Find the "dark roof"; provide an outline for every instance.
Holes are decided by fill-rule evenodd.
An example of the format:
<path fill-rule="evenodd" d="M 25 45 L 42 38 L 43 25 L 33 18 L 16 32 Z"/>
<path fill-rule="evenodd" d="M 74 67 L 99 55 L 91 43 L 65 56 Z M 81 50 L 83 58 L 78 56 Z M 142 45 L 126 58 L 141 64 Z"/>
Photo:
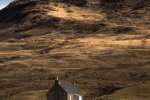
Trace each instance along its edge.
<path fill-rule="evenodd" d="M 68 82 L 66 82 L 60 81 L 59 84 L 67 93 L 74 94 L 81 94 L 80 90 L 74 85 Z"/>

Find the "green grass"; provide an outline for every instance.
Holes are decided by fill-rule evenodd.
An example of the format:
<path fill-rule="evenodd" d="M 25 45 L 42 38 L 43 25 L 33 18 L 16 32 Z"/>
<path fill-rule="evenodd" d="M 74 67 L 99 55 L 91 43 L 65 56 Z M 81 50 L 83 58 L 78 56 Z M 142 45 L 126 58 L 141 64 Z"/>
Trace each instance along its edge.
<path fill-rule="evenodd" d="M 149 98 L 150 92 L 150 83 L 146 83 L 148 84 L 144 84 L 132 87 L 125 88 L 118 91 L 110 95 L 106 95 L 98 98 L 97 100 L 150 100 L 150 96 Z"/>

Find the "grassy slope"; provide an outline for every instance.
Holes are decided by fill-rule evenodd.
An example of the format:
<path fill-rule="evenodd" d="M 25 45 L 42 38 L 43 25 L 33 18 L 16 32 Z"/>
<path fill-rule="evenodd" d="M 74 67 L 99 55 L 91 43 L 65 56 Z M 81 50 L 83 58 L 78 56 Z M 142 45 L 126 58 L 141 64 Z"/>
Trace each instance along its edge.
<path fill-rule="evenodd" d="M 148 83 L 146 84 L 142 84 L 135 86 L 123 89 L 120 90 L 110 95 L 103 96 L 96 100 L 149 100 L 150 99 L 149 95 L 150 91 L 150 84 Z"/>

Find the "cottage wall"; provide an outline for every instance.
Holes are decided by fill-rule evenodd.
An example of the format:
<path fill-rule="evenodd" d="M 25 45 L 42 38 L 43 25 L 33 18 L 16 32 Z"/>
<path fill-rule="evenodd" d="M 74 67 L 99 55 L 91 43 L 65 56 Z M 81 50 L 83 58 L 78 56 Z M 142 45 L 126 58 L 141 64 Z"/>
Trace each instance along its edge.
<path fill-rule="evenodd" d="M 47 94 L 47 100 L 67 100 L 67 94 L 60 86 L 55 84 L 50 90 Z"/>
<path fill-rule="evenodd" d="M 67 98 L 69 98 L 66 100 L 83 100 L 83 97 L 82 96 L 78 96 L 74 94 L 68 94 Z M 80 99 L 80 97 L 81 97 L 81 98 Z"/>
<path fill-rule="evenodd" d="M 74 95 L 72 94 L 68 94 L 67 98 L 68 96 L 68 99 L 66 100 L 74 100 Z"/>

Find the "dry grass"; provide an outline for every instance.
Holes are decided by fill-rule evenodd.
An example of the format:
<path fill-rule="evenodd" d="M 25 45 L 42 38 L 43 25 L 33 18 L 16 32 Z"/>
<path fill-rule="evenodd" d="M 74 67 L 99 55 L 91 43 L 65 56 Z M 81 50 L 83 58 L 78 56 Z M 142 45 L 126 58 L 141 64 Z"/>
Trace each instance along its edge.
<path fill-rule="evenodd" d="M 122 35 L 100 34 L 76 36 L 72 36 L 75 38 L 64 38 L 65 34 L 49 34 L 45 35 L 35 36 L 18 41 L 17 43 L 1 42 L 1 47 L 0 51 L 1 59 L 0 57 L 1 65 L 0 63 L 1 79 L 1 86 L 7 91 L 1 91 L 1 97 L 5 98 L 5 100 L 17 100 L 21 99 L 26 100 L 34 100 L 42 95 L 40 100 L 44 100 L 45 96 L 43 95 L 47 92 L 40 90 L 48 90 L 55 75 L 59 75 L 60 79 L 70 81 L 76 80 L 81 89 L 85 95 L 85 98 L 89 99 L 95 95 L 100 95 L 98 91 L 99 87 L 99 83 L 108 82 L 116 85 L 123 86 L 134 85 L 141 82 L 149 80 L 150 75 L 148 74 L 150 69 L 149 68 L 149 43 L 150 45 L 149 38 L 145 38 L 144 46 L 143 43 L 143 39 L 144 35 Z M 33 88 L 33 85 L 38 86 Z M 95 87 L 92 90 L 91 87 Z M 34 90 L 36 92 L 30 92 Z"/>
<path fill-rule="evenodd" d="M 21 32 L 12 31 L 10 30 L 15 30 L 15 24 L 11 27 L 8 25 L 6 26 L 11 28 L 6 30 L 5 27 L 0 27 L 0 88 L 0 100 L 45 100 L 46 96 L 45 95 L 46 91 L 50 88 L 53 83 L 55 76 L 59 76 L 61 80 L 71 81 L 75 81 L 82 91 L 86 100 L 94 100 L 98 99 L 103 100 L 110 100 L 111 97 L 116 98 L 125 97 L 124 93 L 129 96 L 129 100 L 132 99 L 133 95 L 140 95 L 138 96 L 134 96 L 133 99 L 138 100 L 138 98 L 144 100 L 143 97 L 149 98 L 148 94 L 149 90 L 145 90 L 145 87 L 148 87 L 150 82 L 150 35 L 149 25 L 144 22 L 148 21 L 142 17 L 142 21 L 140 18 L 119 16 L 115 13 L 111 14 L 107 16 L 99 11 L 93 11 L 93 9 L 81 7 L 77 7 L 73 5 L 69 6 L 62 3 L 52 3 L 43 7 L 42 7 L 48 16 L 45 17 L 50 20 L 45 23 L 41 25 L 37 26 Z M 140 85 L 144 86 L 144 88 L 139 92 L 134 92 L 141 89 L 135 88 Z M 102 97 L 106 93 L 111 95 Z M 147 95 L 143 95 L 144 92 Z M 136 91 L 130 92 L 132 90 Z M 131 94 L 126 94 L 129 92 Z"/>
<path fill-rule="evenodd" d="M 68 7 L 64 4 L 58 4 L 58 5 L 57 7 L 53 6 L 53 9 L 54 7 L 55 11 L 49 11 L 48 14 L 50 16 L 58 17 L 63 19 L 70 20 L 74 20 L 79 21 L 88 22 L 90 23 L 94 21 L 94 22 L 102 20 L 104 18 L 105 14 L 98 11 L 94 11 L 86 8 L 79 8 L 74 6 Z"/>

